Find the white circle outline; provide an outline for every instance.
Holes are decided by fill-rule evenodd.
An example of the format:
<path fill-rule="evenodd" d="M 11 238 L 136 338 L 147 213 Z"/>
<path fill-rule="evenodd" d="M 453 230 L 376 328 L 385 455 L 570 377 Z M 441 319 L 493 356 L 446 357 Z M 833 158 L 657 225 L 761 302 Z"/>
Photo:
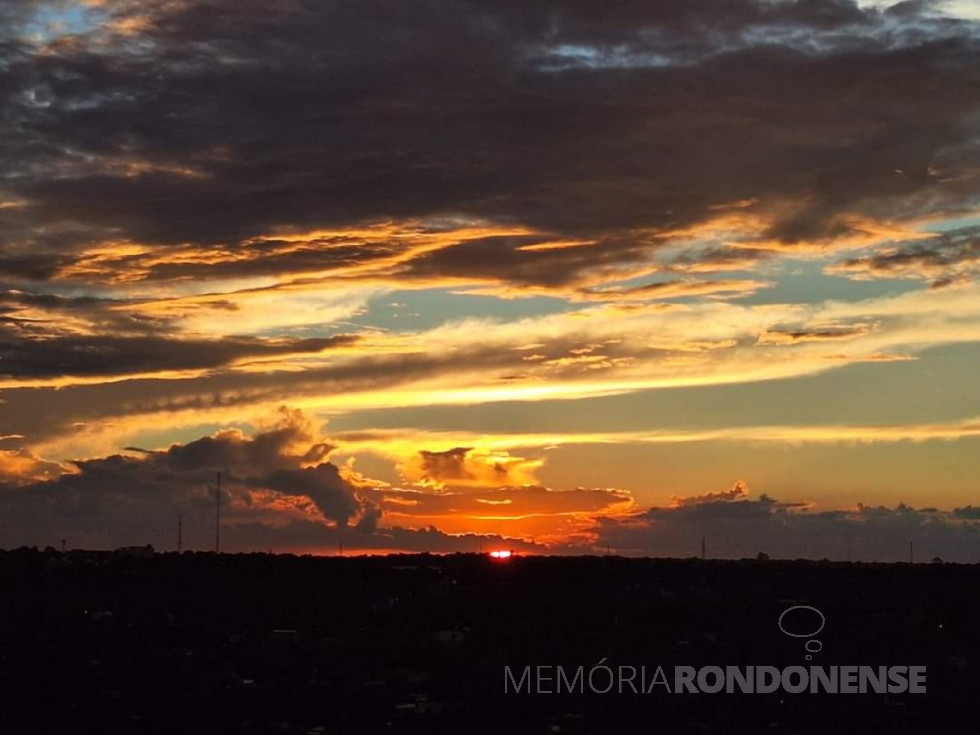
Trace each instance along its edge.
<path fill-rule="evenodd" d="M 783 611 L 779 617 L 777 624 L 781 631 L 788 636 L 796 638 L 810 638 L 820 633 L 826 625 L 826 618 L 820 610 L 811 606 L 799 605 L 790 607 Z M 821 618 L 821 625 L 815 631 L 804 634 L 791 633 L 784 628 L 782 624 L 783 619 L 786 614 L 797 609 L 801 609 L 810 610 L 818 614 Z"/>

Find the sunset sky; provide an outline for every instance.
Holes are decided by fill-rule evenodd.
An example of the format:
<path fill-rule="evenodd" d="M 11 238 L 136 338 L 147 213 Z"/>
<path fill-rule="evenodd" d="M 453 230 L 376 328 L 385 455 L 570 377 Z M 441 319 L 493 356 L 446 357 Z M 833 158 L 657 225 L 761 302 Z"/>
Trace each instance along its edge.
<path fill-rule="evenodd" d="M 185 548 L 212 547 L 215 474 L 222 471 L 225 549 L 312 552 L 513 548 L 528 552 L 696 555 L 704 535 L 709 555 L 903 559 L 912 540 L 926 557 L 980 560 L 980 2 L 804 0 L 2 0 L 0 12 L 0 546 L 174 547 L 177 515 L 183 515 Z"/>

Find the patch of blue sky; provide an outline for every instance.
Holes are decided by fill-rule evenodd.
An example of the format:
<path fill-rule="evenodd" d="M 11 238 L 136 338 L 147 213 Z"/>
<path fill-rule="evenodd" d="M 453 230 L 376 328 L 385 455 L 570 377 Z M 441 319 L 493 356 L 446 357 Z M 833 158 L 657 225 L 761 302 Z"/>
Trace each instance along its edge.
<path fill-rule="evenodd" d="M 167 426 L 166 428 L 144 430 L 137 433 L 128 442 L 128 446 L 143 449 L 153 449 L 164 448 L 174 444 L 186 444 L 206 436 L 211 436 L 219 431 L 231 429 L 240 429 L 247 433 L 252 433 L 257 427 L 245 422 L 235 422 L 231 423 L 204 423 L 192 426 L 178 427 Z"/>
<path fill-rule="evenodd" d="M 922 225 L 919 229 L 924 232 L 948 233 L 963 229 L 972 228 L 980 226 L 980 215 L 974 215 L 972 216 L 948 219 L 938 222 L 932 222 Z"/>
<path fill-rule="evenodd" d="M 861 281 L 825 273 L 826 260 L 782 259 L 759 263 L 759 268 L 727 271 L 710 274 L 676 275 L 666 274 L 661 277 L 644 276 L 617 282 L 616 288 L 633 288 L 683 278 L 695 278 L 708 281 L 753 280 L 770 284 L 754 292 L 734 297 L 738 303 L 748 305 L 786 303 L 818 304 L 827 301 L 858 301 L 881 296 L 899 294 L 920 289 L 923 285 L 915 281 L 899 279 L 885 279 L 869 281 Z M 704 294 L 668 299 L 680 303 L 695 303 L 705 300 Z"/>
<path fill-rule="evenodd" d="M 677 65 L 683 62 L 681 58 L 648 51 L 639 51 L 624 45 L 619 45 L 607 48 L 577 44 L 561 44 L 536 50 L 540 61 L 540 68 L 547 71 L 560 71 L 570 69 L 619 69 L 642 68 L 660 68 Z"/>
<path fill-rule="evenodd" d="M 54 1 L 40 4 L 33 17 L 26 26 L 24 30 L 27 37 L 39 42 L 47 42 L 63 36 L 81 35 L 95 31 L 109 18 L 109 14 L 103 9 L 78 2 L 64 1 Z"/>
<path fill-rule="evenodd" d="M 612 396 L 534 402 L 533 406 L 522 402 L 502 402 L 462 406 L 392 407 L 331 415 L 331 432 L 414 427 L 437 431 L 478 431 L 493 434 L 642 431 L 651 430 L 696 430 L 722 427 L 798 425 L 875 425 L 950 422 L 974 418 L 980 395 L 980 384 L 974 378 L 976 364 L 980 359 L 980 344 L 966 343 L 934 347 L 918 353 L 913 361 L 855 363 L 817 374 L 785 379 L 731 384 L 654 389 Z"/>
<path fill-rule="evenodd" d="M 914 280 L 892 279 L 858 280 L 825 273 L 826 261 L 803 260 L 783 260 L 780 271 L 776 276 L 748 271 L 729 273 L 724 274 L 726 278 L 754 278 L 770 282 L 770 286 L 740 299 L 739 303 L 752 305 L 759 304 L 792 303 L 816 304 L 828 301 L 838 301 L 851 302 L 915 291 L 923 288 L 923 283 Z"/>
<path fill-rule="evenodd" d="M 353 324 L 396 331 L 432 329 L 446 323 L 468 318 L 487 318 L 505 321 L 567 312 L 585 308 L 584 304 L 571 304 L 563 299 L 539 296 L 526 298 L 505 299 L 490 295 L 461 294 L 448 289 L 434 289 L 397 291 L 373 299 L 364 313 L 352 321 Z"/>
<path fill-rule="evenodd" d="M 255 336 L 270 338 L 285 337 L 308 338 L 324 337 L 376 329 L 394 332 L 416 332 L 432 329 L 445 324 L 469 318 L 484 318 L 502 322 L 525 318 L 568 312 L 587 308 L 589 304 L 571 303 L 561 298 L 537 297 L 504 299 L 491 295 L 461 294 L 450 289 L 431 289 L 395 291 L 372 297 L 358 313 L 348 318 L 317 323 L 292 324 L 255 331 Z"/>

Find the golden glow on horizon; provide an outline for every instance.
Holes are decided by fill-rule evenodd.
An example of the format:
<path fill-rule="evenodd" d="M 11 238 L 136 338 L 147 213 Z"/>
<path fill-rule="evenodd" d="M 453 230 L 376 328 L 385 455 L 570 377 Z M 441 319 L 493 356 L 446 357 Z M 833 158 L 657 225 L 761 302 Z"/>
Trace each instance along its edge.
<path fill-rule="evenodd" d="M 662 514 L 690 518 L 706 498 L 809 516 L 866 502 L 943 503 L 953 525 L 976 514 L 972 478 L 980 426 L 971 367 L 980 353 L 980 267 L 976 111 L 968 90 L 980 53 L 970 0 L 906 3 L 893 14 L 851 8 L 819 19 L 804 4 L 738 10 L 717 19 L 694 8 L 681 51 L 664 10 L 648 2 L 630 27 L 585 13 L 577 2 L 553 8 L 554 27 L 536 40 L 507 3 L 453 8 L 471 43 L 419 33 L 430 7 L 399 21 L 352 2 L 339 25 L 315 2 L 273 9 L 196 0 L 26 0 L 9 18 L 17 57 L 4 129 L 12 141 L 0 202 L 0 486 L 5 534 L 49 518 L 66 528 L 88 523 L 86 540 L 109 528 L 153 528 L 152 518 L 206 500 L 201 479 L 223 466 L 229 530 L 292 539 L 296 549 L 357 537 L 349 554 L 424 548 L 487 548 L 491 558 L 527 550 L 584 548 L 641 526 L 662 541 Z M 793 68 L 747 62 L 778 50 L 794 56 L 814 90 L 801 95 Z M 574 47 L 583 22 L 614 51 Z M 669 29 L 644 36 L 644 51 L 630 41 L 637 27 Z M 396 38 L 396 47 L 380 54 L 363 40 Z M 893 0 L 857 0 L 861 8 L 898 6 Z M 314 90 L 292 109 L 280 109 L 299 90 Z M 6 512 L 34 497 L 21 520 Z M 281 43 L 249 43 L 272 30 Z M 473 86 L 472 68 L 490 83 Z"/>

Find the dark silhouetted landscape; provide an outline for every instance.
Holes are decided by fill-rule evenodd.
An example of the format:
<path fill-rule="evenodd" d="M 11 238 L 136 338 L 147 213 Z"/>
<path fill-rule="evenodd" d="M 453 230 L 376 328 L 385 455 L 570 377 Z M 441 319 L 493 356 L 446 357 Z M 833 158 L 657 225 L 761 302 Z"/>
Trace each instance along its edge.
<path fill-rule="evenodd" d="M 25 549 L 0 553 L 0 732 L 21 734 L 66 732 L 336 735 L 343 733 L 740 733 L 963 732 L 978 716 L 977 593 L 980 571 L 977 565 L 628 559 L 615 557 L 515 557 L 504 561 L 477 554 L 329 557 L 253 554 L 45 551 Z M 568 691 L 550 694 L 505 689 L 506 666 L 518 676 L 525 666 L 591 668 L 601 662 L 609 666 L 658 667 L 724 665 L 927 665 L 926 694 L 699 694 Z M 821 650 L 806 663 L 805 639 L 784 635 L 777 624 L 782 610 L 801 605 L 816 607 L 826 617 Z"/>

